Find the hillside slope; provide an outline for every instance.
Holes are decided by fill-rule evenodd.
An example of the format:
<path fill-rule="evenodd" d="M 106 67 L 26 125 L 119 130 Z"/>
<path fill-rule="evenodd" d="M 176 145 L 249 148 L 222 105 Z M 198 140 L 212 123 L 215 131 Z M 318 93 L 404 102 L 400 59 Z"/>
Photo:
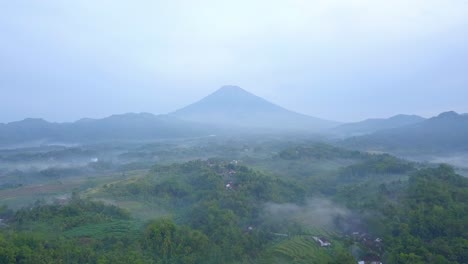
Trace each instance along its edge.
<path fill-rule="evenodd" d="M 454 111 L 442 113 L 437 116 L 416 124 L 401 127 L 393 129 L 379 131 L 372 134 L 363 136 L 350 138 L 343 141 L 342 144 L 348 147 L 370 150 L 395 151 L 407 151 L 414 152 L 423 151 L 427 153 L 450 151 L 468 151 L 468 116 L 458 114 Z"/>

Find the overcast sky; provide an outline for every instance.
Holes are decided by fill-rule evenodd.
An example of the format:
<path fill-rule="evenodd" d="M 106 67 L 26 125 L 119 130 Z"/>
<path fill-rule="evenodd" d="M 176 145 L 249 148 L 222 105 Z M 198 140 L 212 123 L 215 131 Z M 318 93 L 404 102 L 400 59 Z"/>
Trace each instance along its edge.
<path fill-rule="evenodd" d="M 448 110 L 468 113 L 468 0 L 240 0 L 232 1 L 210 0 L 131 0 L 74 0 L 0 0 L 0 123 L 31 117 L 41 117 L 51 121 L 73 121 L 83 117 L 102 117 L 113 114 L 131 112 L 167 113 L 201 98 L 225 84 L 234 84 L 289 109 L 318 117 L 340 121 L 354 121 L 371 117 L 386 117 L 400 113 L 429 116 Z"/>

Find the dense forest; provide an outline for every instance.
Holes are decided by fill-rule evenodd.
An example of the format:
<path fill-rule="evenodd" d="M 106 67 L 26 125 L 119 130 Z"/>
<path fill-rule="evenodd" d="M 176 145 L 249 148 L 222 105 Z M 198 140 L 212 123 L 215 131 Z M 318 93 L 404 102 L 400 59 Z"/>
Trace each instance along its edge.
<path fill-rule="evenodd" d="M 286 148 L 270 155 L 257 155 L 243 161 L 218 158 L 154 165 L 143 176 L 122 178 L 102 184 L 88 190 L 76 191 L 69 198 L 50 200 L 43 199 L 20 209 L 12 210 L 5 206 L 0 209 L 0 263 L 354 263 L 358 260 L 391 263 L 467 263 L 468 230 L 467 222 L 468 179 L 457 175 L 450 166 L 431 167 L 407 161 L 385 154 L 372 154 L 342 149 L 323 144 L 305 144 Z M 255 152 L 265 151 L 265 147 L 257 147 Z"/>

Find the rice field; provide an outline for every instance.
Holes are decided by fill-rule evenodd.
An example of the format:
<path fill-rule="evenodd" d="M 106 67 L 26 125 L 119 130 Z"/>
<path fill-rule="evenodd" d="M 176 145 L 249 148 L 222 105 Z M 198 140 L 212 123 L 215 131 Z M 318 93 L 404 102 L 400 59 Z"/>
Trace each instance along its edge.
<path fill-rule="evenodd" d="M 278 244 L 272 249 L 272 253 L 275 258 L 275 263 L 281 263 L 285 262 L 290 263 L 304 264 L 309 263 L 326 263 L 331 260 L 330 249 L 321 247 L 312 239 L 308 236 L 296 236 L 282 242 Z"/>
<path fill-rule="evenodd" d="M 273 263 L 294 263 L 299 264 L 322 263 L 327 263 L 332 260 L 332 257 L 336 249 L 342 248 L 342 246 L 339 242 L 340 235 L 333 230 L 321 228 L 310 228 L 305 234 L 297 235 L 289 238 L 275 245 L 270 249 L 270 253 L 273 257 Z M 313 236 L 326 238 L 328 240 L 333 244 L 329 247 L 321 247 L 313 238 Z"/>

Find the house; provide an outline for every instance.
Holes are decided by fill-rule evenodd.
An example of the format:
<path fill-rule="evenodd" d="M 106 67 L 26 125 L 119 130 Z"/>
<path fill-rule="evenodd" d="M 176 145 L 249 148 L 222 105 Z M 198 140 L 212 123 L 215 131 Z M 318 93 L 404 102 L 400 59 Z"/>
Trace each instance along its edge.
<path fill-rule="evenodd" d="M 358 264 L 382 264 L 382 262 L 376 257 L 372 257 L 370 258 L 363 258 L 366 260 L 362 260 L 358 261 Z"/>
<path fill-rule="evenodd" d="M 315 237 L 313 237 L 314 241 L 315 241 L 322 247 L 329 247 L 331 246 L 331 242 L 325 239 L 326 238 L 321 238 L 313 236 Z"/>

